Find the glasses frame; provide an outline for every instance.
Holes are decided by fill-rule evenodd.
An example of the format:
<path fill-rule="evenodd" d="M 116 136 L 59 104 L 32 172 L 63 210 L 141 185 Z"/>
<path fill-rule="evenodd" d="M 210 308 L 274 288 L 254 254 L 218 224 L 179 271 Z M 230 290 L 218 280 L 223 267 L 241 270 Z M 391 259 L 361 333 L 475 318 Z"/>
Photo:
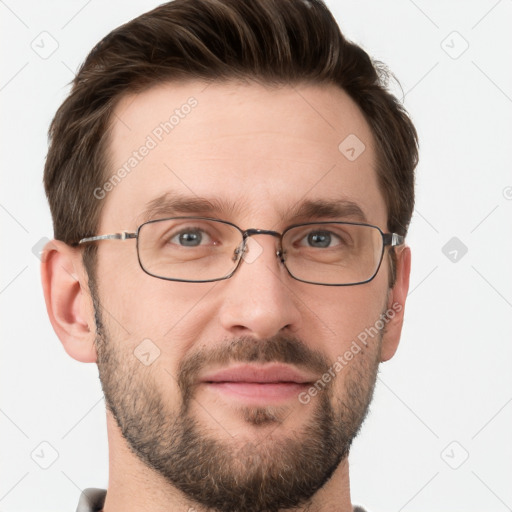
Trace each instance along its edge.
<path fill-rule="evenodd" d="M 300 282 L 322 286 L 353 286 L 367 283 L 373 280 L 381 267 L 386 246 L 393 247 L 403 245 L 406 238 L 396 233 L 385 233 L 377 226 L 366 223 L 342 221 L 324 221 L 301 223 L 290 225 L 281 233 L 271 230 L 252 228 L 243 230 L 231 222 L 215 218 L 196 216 L 179 216 L 150 220 L 140 224 L 135 232 L 123 230 L 119 232 L 82 238 L 77 245 L 104 240 L 120 240 L 137 239 L 136 248 L 138 261 L 141 268 L 146 274 L 156 278 L 171 281 L 197 283 L 203 283 L 221 281 L 231 278 L 240 266 L 246 247 L 246 241 L 250 236 L 262 234 L 274 236 L 279 239 L 279 248 L 275 253 L 291 277 Z M 242 243 L 235 251 L 238 261 L 234 269 L 227 275 L 220 278 L 205 280 L 191 280 L 163 277 L 152 273 L 145 269 L 140 259 L 139 242 L 140 231 L 146 225 L 175 219 L 188 219 L 213 221 L 229 225 L 237 229 L 242 236 Z M 285 234 L 293 228 L 311 225 L 321 225 L 323 224 L 337 224 L 367 226 L 378 230 L 381 235 L 383 242 L 379 262 L 373 275 L 368 279 L 360 282 L 343 284 L 321 283 L 300 279 L 293 275 L 286 265 L 285 256 L 282 250 L 282 241 Z"/>

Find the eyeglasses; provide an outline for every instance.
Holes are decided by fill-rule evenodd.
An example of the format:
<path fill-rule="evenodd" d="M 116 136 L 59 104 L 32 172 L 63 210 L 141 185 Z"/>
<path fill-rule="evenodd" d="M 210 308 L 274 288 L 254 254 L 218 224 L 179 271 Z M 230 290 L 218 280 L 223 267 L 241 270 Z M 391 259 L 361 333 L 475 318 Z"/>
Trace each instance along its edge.
<path fill-rule="evenodd" d="M 204 217 L 175 217 L 148 221 L 139 226 L 136 232 L 123 232 L 82 238 L 77 244 L 82 244 L 103 240 L 116 240 L 137 239 L 137 255 L 142 270 L 151 276 L 165 280 L 200 283 L 218 281 L 230 278 L 239 267 L 242 259 L 250 263 L 256 259 L 262 250 L 260 244 L 254 244 L 250 250 L 247 244 L 248 238 L 255 235 L 270 235 L 279 239 L 279 247 L 276 251 L 276 255 L 291 277 L 305 283 L 330 286 L 344 286 L 362 284 L 370 281 L 376 276 L 382 261 L 385 247 L 403 245 L 404 237 L 394 233 L 383 233 L 379 227 L 368 224 L 348 222 L 315 222 L 293 225 L 285 229 L 283 233 L 260 229 L 248 229 L 244 231 L 228 221 Z"/>

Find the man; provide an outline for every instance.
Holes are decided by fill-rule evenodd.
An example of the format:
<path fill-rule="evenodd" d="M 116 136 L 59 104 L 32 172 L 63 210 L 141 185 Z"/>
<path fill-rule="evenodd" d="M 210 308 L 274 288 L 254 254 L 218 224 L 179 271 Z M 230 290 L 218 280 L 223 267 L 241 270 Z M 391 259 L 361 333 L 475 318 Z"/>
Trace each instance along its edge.
<path fill-rule="evenodd" d="M 404 240 L 413 210 L 417 139 L 415 129 L 403 109 L 383 85 L 385 78 L 362 49 L 344 40 L 331 14 L 320 0 L 175 0 L 139 17 L 111 32 L 91 52 L 75 78 L 72 91 L 58 111 L 50 129 L 51 140 L 45 171 L 45 185 L 54 221 L 55 239 L 46 246 L 42 266 L 42 279 L 49 318 L 67 353 L 78 361 L 97 363 L 106 402 L 110 462 L 108 490 L 85 489 L 77 510 L 132 511 L 350 511 L 348 453 L 366 415 L 380 363 L 393 357 L 399 342 L 409 281 L 411 253 Z"/>

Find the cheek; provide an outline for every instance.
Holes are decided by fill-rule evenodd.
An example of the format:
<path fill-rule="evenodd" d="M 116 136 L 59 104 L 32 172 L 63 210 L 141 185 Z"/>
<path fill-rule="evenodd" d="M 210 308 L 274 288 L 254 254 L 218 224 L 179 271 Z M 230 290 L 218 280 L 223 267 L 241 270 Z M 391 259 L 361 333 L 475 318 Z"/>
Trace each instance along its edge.
<path fill-rule="evenodd" d="M 104 314 L 121 327 L 124 332 L 132 338 L 141 339 L 148 338 L 158 340 L 174 337 L 173 333 L 178 332 L 191 323 L 198 314 L 197 306 L 215 283 L 194 284 L 169 281 L 156 278 L 145 273 L 138 263 L 135 246 L 111 249 L 103 252 L 99 258 L 97 276 Z"/>
<path fill-rule="evenodd" d="M 368 329 L 375 325 L 385 307 L 387 295 L 387 288 L 375 278 L 372 282 L 357 286 L 324 288 L 320 290 L 310 290 L 308 294 L 304 294 L 302 300 L 311 319 L 329 340 L 330 349 L 328 351 L 332 358 L 336 358 L 351 342 Z M 310 338 L 314 333 L 308 332 Z"/>
<path fill-rule="evenodd" d="M 98 276 L 102 301 L 102 318 L 108 328 L 108 332 L 118 345 L 122 345 L 124 357 L 135 360 L 142 365 L 149 363 L 147 368 L 140 367 L 140 372 L 150 372 L 153 383 L 173 396 L 179 396 L 176 379 L 179 363 L 191 349 L 197 348 L 206 337 L 205 332 L 214 315 L 215 307 L 210 300 L 204 300 L 215 283 L 196 284 L 172 282 L 155 278 L 144 273 L 137 264 L 137 268 L 129 272 L 124 266 L 125 275 L 131 278 L 121 277 L 123 270 L 120 265 L 116 278 L 104 266 Z"/>
<path fill-rule="evenodd" d="M 367 383 L 373 374 L 380 349 L 380 332 L 375 326 L 383 310 L 386 297 L 386 288 L 376 281 L 362 285 L 326 290 L 309 295 L 303 302 L 308 306 L 311 323 L 304 326 L 307 331 L 299 334 L 323 351 L 327 358 L 329 369 L 325 378 L 335 380 L 332 384 L 334 396 L 340 397 L 345 396 L 349 387 L 360 381 Z M 311 328 L 314 321 L 317 329 Z"/>

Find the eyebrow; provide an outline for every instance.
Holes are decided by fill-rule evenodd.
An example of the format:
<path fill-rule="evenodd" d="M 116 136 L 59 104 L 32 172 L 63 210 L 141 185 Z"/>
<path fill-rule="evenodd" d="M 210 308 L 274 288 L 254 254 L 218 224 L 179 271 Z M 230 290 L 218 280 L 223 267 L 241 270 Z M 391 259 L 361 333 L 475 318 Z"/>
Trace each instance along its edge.
<path fill-rule="evenodd" d="M 242 208 L 218 198 L 211 198 L 187 196 L 175 193 L 165 193 L 147 203 L 145 209 L 139 218 L 144 222 L 151 220 L 172 216 L 189 214 L 219 218 L 229 217 L 235 213 L 240 213 Z M 314 200 L 306 200 L 297 204 L 286 212 L 281 212 L 283 218 L 287 218 L 292 222 L 306 222 L 317 218 L 339 219 L 351 219 L 362 222 L 367 223 L 367 218 L 361 207 L 353 201 L 345 199 L 318 199 Z"/>
<path fill-rule="evenodd" d="M 180 194 L 167 192 L 147 203 L 145 209 L 139 218 L 144 222 L 158 218 L 162 218 L 166 216 L 170 216 L 186 214 L 191 214 L 203 216 L 214 216 L 219 214 L 224 216 L 228 216 L 239 210 L 238 209 L 219 198 L 208 198 L 188 196 Z"/>
<path fill-rule="evenodd" d="M 361 207 L 356 203 L 350 200 L 343 199 L 335 200 L 330 200 L 320 199 L 318 200 L 308 200 L 298 204 L 295 208 L 291 209 L 290 214 L 293 221 L 315 218 L 343 219 L 350 218 L 361 222 L 368 223 L 367 218 Z"/>

